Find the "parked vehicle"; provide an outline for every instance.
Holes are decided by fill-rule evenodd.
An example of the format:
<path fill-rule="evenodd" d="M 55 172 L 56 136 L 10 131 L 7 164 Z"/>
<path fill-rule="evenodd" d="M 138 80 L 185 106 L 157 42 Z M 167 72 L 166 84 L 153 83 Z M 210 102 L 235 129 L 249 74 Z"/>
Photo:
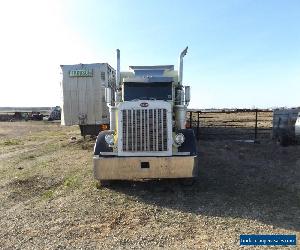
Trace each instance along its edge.
<path fill-rule="evenodd" d="M 48 121 L 61 120 L 61 108 L 59 106 L 55 106 L 57 107 L 52 108 L 49 115 L 48 120 Z"/>
<path fill-rule="evenodd" d="M 116 88 L 106 87 L 106 100 L 109 106 L 110 122 L 110 130 L 100 132 L 95 143 L 93 160 L 94 164 L 94 177 L 106 186 L 110 180 L 162 178 L 192 178 L 198 175 L 196 138 L 192 129 L 186 129 L 186 112 L 190 99 L 190 86 L 183 86 L 183 58 L 187 52 L 187 47 L 180 55 L 179 73 L 174 70 L 174 65 L 147 66 L 130 66 L 131 72 L 120 72 L 120 51 L 117 50 Z"/>
<path fill-rule="evenodd" d="M 297 143 L 300 143 L 300 113 L 299 111 L 297 119 L 295 123 L 295 135 Z"/>
<path fill-rule="evenodd" d="M 273 139 L 277 140 L 281 146 L 287 146 L 296 142 L 299 141 L 300 133 L 300 118 L 299 116 L 300 108 L 292 108 L 288 109 L 275 109 L 273 112 Z"/>

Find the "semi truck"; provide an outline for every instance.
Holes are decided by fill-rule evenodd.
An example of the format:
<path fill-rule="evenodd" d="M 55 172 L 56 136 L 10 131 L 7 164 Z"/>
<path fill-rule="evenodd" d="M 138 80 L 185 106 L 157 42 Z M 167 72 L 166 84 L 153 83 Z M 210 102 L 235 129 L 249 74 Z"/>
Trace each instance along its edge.
<path fill-rule="evenodd" d="M 120 51 L 117 49 L 117 58 L 116 81 L 114 87 L 107 87 L 105 91 L 105 98 L 109 108 L 110 129 L 99 133 L 95 143 L 93 160 L 94 176 L 101 186 L 107 186 L 113 180 L 155 179 L 172 178 L 182 178 L 186 180 L 190 180 L 198 176 L 197 151 L 196 140 L 193 130 L 186 127 L 186 111 L 190 101 L 190 87 L 183 84 L 183 59 L 187 52 L 188 46 L 180 54 L 178 71 L 174 70 L 174 65 L 136 66 L 130 66 L 130 72 L 120 72 Z"/>

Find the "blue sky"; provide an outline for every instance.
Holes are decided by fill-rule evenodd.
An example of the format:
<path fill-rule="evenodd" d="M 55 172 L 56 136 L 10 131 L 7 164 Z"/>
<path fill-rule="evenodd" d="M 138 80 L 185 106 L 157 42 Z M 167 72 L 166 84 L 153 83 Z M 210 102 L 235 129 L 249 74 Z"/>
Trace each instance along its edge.
<path fill-rule="evenodd" d="M 175 64 L 177 68 L 178 55 L 185 46 L 189 45 L 189 50 L 184 62 L 184 82 L 192 87 L 192 101 L 190 107 L 197 108 L 250 107 L 300 106 L 300 11 L 300 1 L 257 0 L 197 1 L 161 1 L 157 0 L 147 1 L 91 1 L 87 0 L 43 1 L 36 2 L 28 0 L 16 17 L 13 5 L 7 7 L 6 13 L 12 11 L 11 16 L 7 14 L 5 24 L 8 34 L 4 53 L 10 56 L 10 61 L 21 61 L 23 76 L 18 79 L 7 79 L 10 83 L 5 95 L 0 93 L 0 106 L 53 106 L 60 102 L 59 75 L 59 64 L 66 64 L 101 62 L 107 62 L 115 67 L 115 48 L 121 49 L 121 70 L 127 70 L 129 65 Z M 15 98 L 10 92 L 17 88 L 27 93 L 27 97 Z M 8 37 L 17 41 L 19 30 L 25 32 L 20 41 L 11 44 Z M 32 94 L 32 90 L 48 94 L 38 98 Z M 26 74 L 33 69 L 37 76 Z M 1 90 L 6 84 L 1 80 Z M 9 67 L 2 63 L 1 68 Z M 15 31 L 12 37 L 10 31 Z M 21 44 L 25 39 L 25 45 Z"/>

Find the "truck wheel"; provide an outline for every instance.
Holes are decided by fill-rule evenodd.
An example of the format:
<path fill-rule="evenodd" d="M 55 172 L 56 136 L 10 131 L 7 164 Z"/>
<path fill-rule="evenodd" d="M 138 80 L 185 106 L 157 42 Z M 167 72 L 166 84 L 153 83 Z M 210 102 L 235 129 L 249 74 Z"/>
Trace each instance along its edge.
<path fill-rule="evenodd" d="M 281 146 L 285 147 L 289 145 L 289 139 L 288 135 L 284 134 L 280 134 L 278 138 L 278 142 L 280 145 Z"/>
<path fill-rule="evenodd" d="M 100 155 L 100 152 L 111 152 L 113 151 L 111 147 L 109 147 L 105 140 L 105 136 L 108 134 L 112 134 L 114 132 L 112 131 L 101 131 L 97 137 L 94 149 L 94 155 Z"/>
<path fill-rule="evenodd" d="M 109 180 L 101 180 L 97 182 L 96 187 L 98 189 L 104 188 L 105 187 L 109 187 L 111 183 L 111 181 Z"/>
<path fill-rule="evenodd" d="M 181 129 L 183 130 L 179 130 L 178 133 L 182 133 L 185 137 L 185 141 L 184 142 L 178 149 L 179 152 L 190 152 L 190 155 L 197 155 L 197 143 L 195 135 L 193 130 L 191 129 Z"/>

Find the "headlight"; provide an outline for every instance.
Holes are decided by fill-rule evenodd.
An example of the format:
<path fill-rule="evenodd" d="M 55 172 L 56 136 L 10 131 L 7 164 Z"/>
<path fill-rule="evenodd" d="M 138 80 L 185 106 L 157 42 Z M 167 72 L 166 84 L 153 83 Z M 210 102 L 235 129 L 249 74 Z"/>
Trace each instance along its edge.
<path fill-rule="evenodd" d="M 106 143 L 110 146 L 113 146 L 114 142 L 114 135 L 112 134 L 107 134 L 106 136 L 105 134 L 105 139 Z"/>
<path fill-rule="evenodd" d="M 175 139 L 174 139 L 176 144 L 179 145 L 183 144 L 185 139 L 184 135 L 181 133 L 175 135 Z"/>

